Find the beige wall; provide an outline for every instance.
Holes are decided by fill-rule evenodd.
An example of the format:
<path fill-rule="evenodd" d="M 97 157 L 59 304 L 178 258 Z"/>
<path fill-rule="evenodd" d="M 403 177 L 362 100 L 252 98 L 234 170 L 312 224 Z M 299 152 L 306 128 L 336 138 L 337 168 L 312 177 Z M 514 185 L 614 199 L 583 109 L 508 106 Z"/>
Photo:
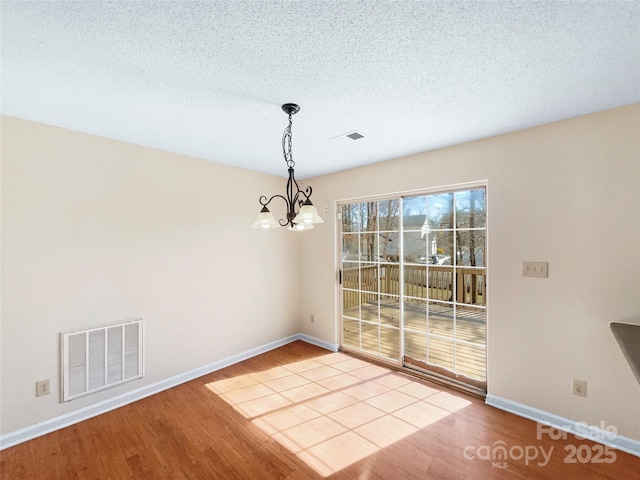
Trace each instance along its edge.
<path fill-rule="evenodd" d="M 577 421 L 615 425 L 621 434 L 640 440 L 640 389 L 607 324 L 625 318 L 640 324 L 640 105 L 636 105 L 313 179 L 314 201 L 327 223 L 296 236 L 284 230 L 263 232 L 247 228 L 257 213 L 257 195 L 283 189 L 284 179 L 2 116 L 2 177 L 1 434 L 6 434 L 301 331 L 326 342 L 339 342 L 336 315 L 335 202 L 342 199 L 487 180 L 489 212 L 489 393 Z M 145 317 L 146 374 L 143 379 L 64 404 L 59 403 L 59 332 L 140 316 Z M 522 260 L 549 261 L 549 279 L 521 278 Z M 586 400 L 569 393 L 573 376 L 589 381 Z M 51 378 L 53 395 L 35 398 L 35 380 Z"/>
<path fill-rule="evenodd" d="M 316 206 L 332 209 L 325 217 L 335 216 L 335 202 L 341 199 L 487 180 L 489 217 L 488 285 L 488 393 L 577 421 L 598 425 L 602 421 L 617 428 L 620 434 L 640 440 L 640 388 L 608 327 L 611 321 L 628 320 L 640 324 L 640 106 L 634 105 L 457 146 L 312 179 Z M 302 332 L 329 341 L 338 341 L 335 325 L 335 230 L 330 222 L 306 234 L 301 246 Z M 549 279 L 522 278 L 521 261 L 549 261 Z M 571 382 L 574 377 L 588 381 L 588 398 L 580 398 L 571 394 Z M 308 320 L 310 313 L 316 314 L 314 325 Z"/>
<path fill-rule="evenodd" d="M 284 188 L 284 179 L 8 117 L 2 117 L 2 212 L 1 433 L 5 434 L 159 381 L 298 332 L 298 293 L 297 272 L 298 240 L 286 230 L 264 232 L 248 228 L 259 211 L 258 195 Z M 146 372 L 145 378 L 64 404 L 59 403 L 59 333 L 140 316 L 144 317 Z M 50 377 L 52 395 L 35 398 L 35 381 Z M 286 257 L 287 269 L 281 266 Z"/>

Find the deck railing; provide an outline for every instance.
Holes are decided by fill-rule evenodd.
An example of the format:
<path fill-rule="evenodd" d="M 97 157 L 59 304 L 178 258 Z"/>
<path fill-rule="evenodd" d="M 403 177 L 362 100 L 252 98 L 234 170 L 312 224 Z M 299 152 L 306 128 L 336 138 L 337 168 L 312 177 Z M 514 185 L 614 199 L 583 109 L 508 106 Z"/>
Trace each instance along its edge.
<path fill-rule="evenodd" d="M 404 295 L 409 297 L 448 301 L 471 305 L 486 305 L 486 274 L 484 269 L 461 267 L 445 266 L 427 265 L 404 265 Z M 376 264 L 347 269 L 342 272 L 344 310 L 366 303 L 377 302 L 379 295 L 400 295 L 400 264 Z M 457 288 L 456 299 L 453 298 L 454 286 L 454 274 Z"/>

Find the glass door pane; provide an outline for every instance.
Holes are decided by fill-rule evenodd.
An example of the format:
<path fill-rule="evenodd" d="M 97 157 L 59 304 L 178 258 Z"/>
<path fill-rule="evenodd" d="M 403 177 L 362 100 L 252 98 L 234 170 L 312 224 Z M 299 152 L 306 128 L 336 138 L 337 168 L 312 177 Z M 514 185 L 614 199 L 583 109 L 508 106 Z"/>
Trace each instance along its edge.
<path fill-rule="evenodd" d="M 394 361 L 400 360 L 400 294 L 401 286 L 399 270 L 399 198 L 386 200 L 347 204 L 341 206 L 341 223 L 342 317 L 342 345 Z"/>
<path fill-rule="evenodd" d="M 405 365 L 431 371 L 480 388 L 486 388 L 486 197 L 484 187 L 479 189 L 432 193 L 403 198 L 403 228 L 404 252 L 403 257 L 405 314 L 403 332 Z M 424 334 L 420 321 L 421 317 L 425 319 Z"/>

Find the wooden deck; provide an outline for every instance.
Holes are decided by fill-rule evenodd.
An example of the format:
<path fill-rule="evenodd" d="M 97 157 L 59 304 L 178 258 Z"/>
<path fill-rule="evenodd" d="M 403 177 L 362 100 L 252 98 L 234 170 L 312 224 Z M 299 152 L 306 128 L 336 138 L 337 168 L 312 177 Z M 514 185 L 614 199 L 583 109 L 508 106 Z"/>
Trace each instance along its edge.
<path fill-rule="evenodd" d="M 343 320 L 343 345 L 374 355 L 399 361 L 401 339 L 404 345 L 404 355 L 423 368 L 451 372 L 455 375 L 462 375 L 482 384 L 486 379 L 486 269 L 476 267 L 403 264 L 402 274 L 398 263 L 363 264 L 344 269 L 342 286 Z M 399 319 L 400 315 L 399 300 L 404 297 L 404 338 L 400 339 Z"/>
<path fill-rule="evenodd" d="M 363 264 L 357 267 L 343 269 L 343 304 L 345 310 L 363 303 L 375 301 L 379 294 L 402 295 L 415 298 L 438 300 L 454 302 L 460 304 L 486 306 L 486 273 L 484 268 L 441 266 L 417 265 L 404 265 L 403 281 L 400 281 L 400 264 Z M 403 290 L 401 294 L 401 285 Z"/>
<path fill-rule="evenodd" d="M 413 359 L 444 368 L 482 382 L 486 381 L 486 317 L 483 309 L 457 306 L 454 323 L 453 307 L 444 304 L 430 303 L 428 321 L 425 303 L 419 304 L 406 302 L 404 311 L 405 319 L 404 352 Z M 344 311 L 343 324 L 343 345 L 397 361 L 400 356 L 399 302 L 385 299 L 378 304 L 372 302 L 353 307 Z"/>

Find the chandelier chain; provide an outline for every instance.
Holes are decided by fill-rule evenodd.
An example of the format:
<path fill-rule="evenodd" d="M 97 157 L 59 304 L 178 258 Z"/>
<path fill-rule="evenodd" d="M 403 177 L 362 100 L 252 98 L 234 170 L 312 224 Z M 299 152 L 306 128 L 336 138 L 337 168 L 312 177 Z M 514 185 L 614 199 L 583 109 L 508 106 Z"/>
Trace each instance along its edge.
<path fill-rule="evenodd" d="M 289 122 L 288 126 L 285 130 L 283 136 L 282 142 L 283 152 L 284 158 L 288 168 L 295 168 L 295 163 L 293 159 L 292 148 L 292 113 L 289 113 L 288 116 Z"/>

